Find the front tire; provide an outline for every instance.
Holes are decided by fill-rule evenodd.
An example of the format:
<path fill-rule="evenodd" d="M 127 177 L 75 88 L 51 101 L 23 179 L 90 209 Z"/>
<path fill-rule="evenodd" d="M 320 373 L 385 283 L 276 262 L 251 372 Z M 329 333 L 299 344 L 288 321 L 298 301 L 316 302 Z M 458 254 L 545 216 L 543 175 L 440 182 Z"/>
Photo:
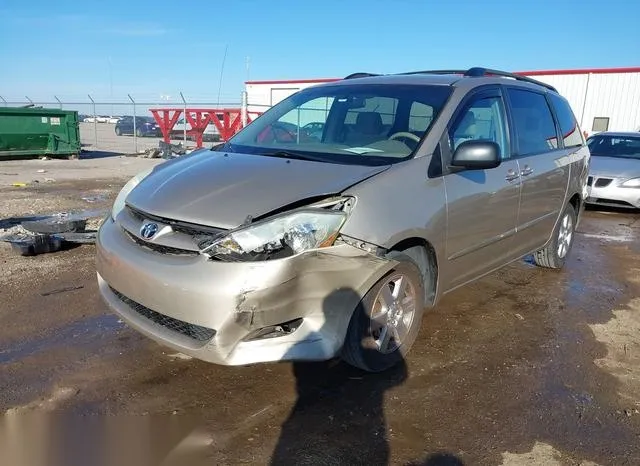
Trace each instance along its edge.
<path fill-rule="evenodd" d="M 388 369 L 401 362 L 414 343 L 420 329 L 425 305 L 424 279 L 417 264 L 407 255 L 392 250 L 388 258 L 400 262 L 391 272 L 377 282 L 366 294 L 356 309 L 351 319 L 342 352 L 342 358 L 349 364 L 369 372 L 380 372 Z"/>
<path fill-rule="evenodd" d="M 143 137 L 143 135 L 142 131 L 138 128 L 136 130 L 136 136 L 139 137 Z"/>
<path fill-rule="evenodd" d="M 558 269 L 562 268 L 571 249 L 574 237 L 577 217 L 576 212 L 573 206 L 569 203 L 566 207 L 554 231 L 553 237 L 550 243 L 544 248 L 534 253 L 533 257 L 536 264 L 540 267 Z"/>

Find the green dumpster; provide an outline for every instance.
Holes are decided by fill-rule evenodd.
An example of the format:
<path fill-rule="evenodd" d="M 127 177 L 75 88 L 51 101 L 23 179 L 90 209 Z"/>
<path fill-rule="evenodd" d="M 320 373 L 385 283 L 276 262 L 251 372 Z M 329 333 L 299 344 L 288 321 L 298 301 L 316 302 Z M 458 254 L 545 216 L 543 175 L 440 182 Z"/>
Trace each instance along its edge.
<path fill-rule="evenodd" d="M 30 156 L 43 155 L 75 157 L 80 153 L 81 147 L 79 135 L 78 112 L 74 111 L 46 108 L 28 108 L 0 107 L 0 157 Z"/>

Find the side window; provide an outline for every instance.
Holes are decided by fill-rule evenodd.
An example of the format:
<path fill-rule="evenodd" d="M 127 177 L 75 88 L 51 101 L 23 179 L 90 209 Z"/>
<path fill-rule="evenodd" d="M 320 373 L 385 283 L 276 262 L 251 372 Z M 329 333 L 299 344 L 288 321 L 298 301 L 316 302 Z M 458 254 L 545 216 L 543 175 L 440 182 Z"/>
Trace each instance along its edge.
<path fill-rule="evenodd" d="M 555 109 L 562 134 L 565 149 L 566 148 L 575 147 L 579 147 L 585 144 L 584 138 L 571 108 L 567 101 L 561 97 L 555 94 L 549 94 L 552 104 Z"/>
<path fill-rule="evenodd" d="M 449 131 L 449 135 L 451 146 L 454 151 L 463 142 L 471 140 L 477 140 L 492 141 L 498 144 L 500 148 L 500 154 L 502 159 L 509 158 L 509 152 L 507 146 L 506 130 L 504 109 L 501 98 L 497 97 L 488 97 L 475 100 L 466 107 L 458 117 Z"/>
<path fill-rule="evenodd" d="M 429 127 L 433 119 L 433 107 L 420 102 L 414 102 L 411 104 L 408 128 L 410 132 L 424 133 Z"/>
<path fill-rule="evenodd" d="M 519 155 L 525 155 L 549 152 L 558 148 L 557 133 L 552 114 L 544 95 L 526 90 L 509 88 L 507 91 L 511 105 L 514 126 L 517 139 Z"/>

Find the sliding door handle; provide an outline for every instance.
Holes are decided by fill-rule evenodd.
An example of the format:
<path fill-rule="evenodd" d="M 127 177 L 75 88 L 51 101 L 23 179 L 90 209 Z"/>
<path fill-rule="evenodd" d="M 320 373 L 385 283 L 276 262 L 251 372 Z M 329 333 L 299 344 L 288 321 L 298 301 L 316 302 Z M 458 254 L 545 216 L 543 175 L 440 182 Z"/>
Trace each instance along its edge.
<path fill-rule="evenodd" d="M 520 175 L 523 176 L 528 176 L 532 174 L 534 170 L 527 165 L 525 165 L 525 167 L 521 170 Z"/>

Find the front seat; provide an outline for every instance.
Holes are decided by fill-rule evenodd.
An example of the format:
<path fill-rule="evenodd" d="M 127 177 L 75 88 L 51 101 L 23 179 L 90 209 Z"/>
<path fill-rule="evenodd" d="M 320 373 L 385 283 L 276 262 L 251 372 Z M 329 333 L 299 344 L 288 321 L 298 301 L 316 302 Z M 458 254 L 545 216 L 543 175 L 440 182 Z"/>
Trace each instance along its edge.
<path fill-rule="evenodd" d="M 355 126 L 346 134 L 345 143 L 354 146 L 365 146 L 374 142 L 379 141 L 384 138 L 381 135 L 383 127 L 382 120 L 380 114 L 376 112 L 362 112 L 357 115 Z"/>
<path fill-rule="evenodd" d="M 454 150 L 463 142 L 476 139 L 477 128 L 476 123 L 475 115 L 470 109 L 465 115 L 455 131 L 453 136 L 454 144 Z"/>

